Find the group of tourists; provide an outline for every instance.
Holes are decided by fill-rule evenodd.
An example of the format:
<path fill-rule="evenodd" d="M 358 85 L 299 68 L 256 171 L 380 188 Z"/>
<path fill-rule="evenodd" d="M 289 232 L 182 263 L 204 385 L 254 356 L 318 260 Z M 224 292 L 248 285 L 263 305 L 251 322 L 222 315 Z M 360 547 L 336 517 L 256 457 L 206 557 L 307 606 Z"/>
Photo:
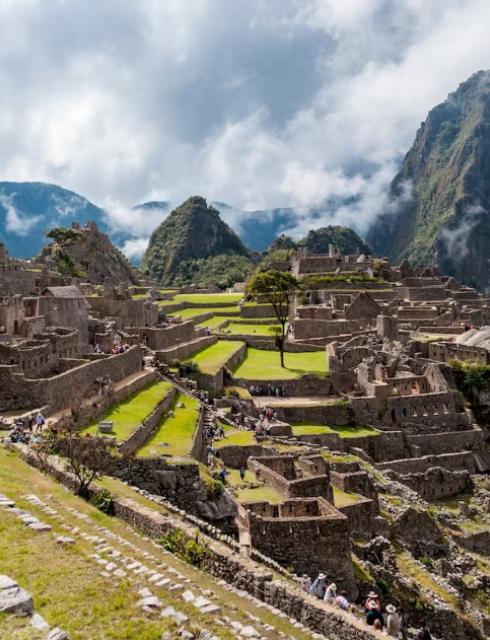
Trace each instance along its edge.
<path fill-rule="evenodd" d="M 124 353 L 130 349 L 130 345 L 127 343 L 115 343 L 112 348 L 111 350 L 111 354 L 114 355 Z"/>
<path fill-rule="evenodd" d="M 408 621 L 407 617 L 399 613 L 395 605 L 387 604 L 383 614 L 383 608 L 379 595 L 374 591 L 370 591 L 364 603 L 363 609 L 366 623 L 378 631 L 385 631 L 388 636 L 399 639 L 408 640 Z M 320 573 L 312 583 L 308 575 L 303 575 L 302 582 L 303 590 L 340 609 L 354 614 L 358 613 L 358 607 L 349 602 L 348 595 L 345 590 L 338 591 L 337 586 L 334 582 L 328 584 L 326 574 Z M 414 640 L 431 640 L 432 636 L 426 624 L 423 622 Z"/>
<path fill-rule="evenodd" d="M 251 385 L 249 389 L 250 394 L 254 396 L 262 396 L 285 397 L 285 389 L 281 386 L 277 386 L 270 383 L 266 385 Z"/>
<path fill-rule="evenodd" d="M 33 413 L 15 418 L 9 434 L 9 438 L 12 443 L 22 443 L 27 444 L 33 441 L 42 431 L 47 421 L 41 411 L 36 414 Z"/>

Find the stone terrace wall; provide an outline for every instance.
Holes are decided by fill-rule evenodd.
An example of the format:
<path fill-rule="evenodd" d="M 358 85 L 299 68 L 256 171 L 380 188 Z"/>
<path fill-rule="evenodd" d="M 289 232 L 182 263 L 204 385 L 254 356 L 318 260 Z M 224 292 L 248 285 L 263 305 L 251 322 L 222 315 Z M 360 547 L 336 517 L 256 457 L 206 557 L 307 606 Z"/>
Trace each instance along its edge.
<path fill-rule="evenodd" d="M 375 527 L 375 519 L 378 514 L 378 506 L 376 502 L 368 498 L 361 498 L 355 503 L 336 508 L 348 518 L 350 527 L 351 535 L 364 537 L 369 536 Z"/>
<path fill-rule="evenodd" d="M 378 463 L 377 467 L 382 470 L 386 470 L 391 469 L 401 474 L 418 473 L 423 473 L 432 467 L 440 467 L 449 471 L 468 470 L 475 473 L 475 462 L 472 452 L 462 452 L 437 455 L 432 455 L 416 458 L 411 458 L 389 461 L 391 462 Z"/>
<path fill-rule="evenodd" d="M 141 425 L 136 429 L 130 437 L 119 446 L 119 450 L 122 455 L 130 456 L 135 454 L 137 450 L 147 442 L 156 430 L 165 413 L 169 410 L 177 395 L 176 387 L 172 387 L 167 395 L 143 421 Z"/>
<path fill-rule="evenodd" d="M 196 460 L 205 464 L 207 461 L 207 455 L 206 440 L 204 436 L 204 413 L 203 409 L 201 405 L 194 435 L 192 449 L 191 447 L 190 455 Z"/>
<path fill-rule="evenodd" d="M 485 434 L 479 427 L 473 430 L 450 432 L 441 432 L 434 434 L 407 435 L 407 441 L 413 450 L 417 447 L 417 455 L 421 456 L 430 455 L 440 455 L 446 453 L 454 453 L 464 451 L 483 451 L 485 447 Z"/>
<path fill-rule="evenodd" d="M 199 387 L 203 388 L 213 395 L 219 393 L 223 389 L 224 383 L 224 368 L 232 370 L 245 359 L 247 346 L 246 344 L 242 344 L 238 350 L 230 356 L 216 374 L 198 373 L 196 377 Z"/>
<path fill-rule="evenodd" d="M 176 360 L 180 360 L 181 361 L 187 359 L 200 350 L 215 343 L 217 340 L 217 336 L 201 336 L 189 342 L 180 344 L 170 348 L 162 350 L 156 352 L 157 359 L 161 362 L 169 364 Z"/>
<path fill-rule="evenodd" d="M 349 406 L 329 405 L 317 405 L 315 406 L 302 406 L 296 407 L 282 406 L 274 407 L 277 413 L 279 420 L 289 423 L 302 422 L 308 422 L 310 421 L 321 424 L 338 425 L 345 425 L 350 423 L 352 419 L 352 412 Z"/>

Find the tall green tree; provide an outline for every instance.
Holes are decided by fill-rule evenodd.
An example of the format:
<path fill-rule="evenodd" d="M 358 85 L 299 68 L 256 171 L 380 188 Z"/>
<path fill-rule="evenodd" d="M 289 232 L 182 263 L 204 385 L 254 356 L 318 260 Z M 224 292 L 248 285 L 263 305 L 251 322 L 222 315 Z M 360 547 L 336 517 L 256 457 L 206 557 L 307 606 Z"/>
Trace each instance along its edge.
<path fill-rule="evenodd" d="M 290 273 L 273 270 L 256 273 L 248 282 L 246 290 L 247 297 L 252 298 L 260 298 L 268 302 L 273 308 L 275 315 L 280 326 L 275 336 L 275 342 L 280 354 L 281 367 L 285 368 L 284 359 L 284 348 L 286 336 L 286 328 L 289 316 L 289 309 L 300 286 L 299 281 Z"/>

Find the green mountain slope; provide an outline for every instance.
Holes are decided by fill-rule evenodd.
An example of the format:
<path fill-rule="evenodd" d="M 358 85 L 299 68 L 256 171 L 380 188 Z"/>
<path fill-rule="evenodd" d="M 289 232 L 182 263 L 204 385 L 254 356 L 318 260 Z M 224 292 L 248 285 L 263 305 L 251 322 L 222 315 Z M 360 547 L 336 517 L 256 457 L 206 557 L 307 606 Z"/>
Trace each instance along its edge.
<path fill-rule="evenodd" d="M 238 237 L 221 219 L 218 211 L 207 204 L 205 198 L 194 196 L 172 211 L 153 233 L 141 266 L 145 273 L 165 285 L 176 284 L 217 285 L 223 288 L 245 279 L 255 267 L 251 254 Z"/>
<path fill-rule="evenodd" d="M 417 264 L 437 264 L 442 272 L 454 276 L 468 284 L 488 290 L 490 284 L 490 264 L 488 258 L 488 248 L 490 240 L 490 107 L 490 71 L 480 71 L 472 76 L 442 103 L 430 111 L 426 120 L 419 128 L 414 144 L 405 157 L 400 171 L 392 183 L 389 207 L 390 211 L 381 215 L 369 231 L 368 240 L 376 253 L 397 261 L 407 258 Z"/>

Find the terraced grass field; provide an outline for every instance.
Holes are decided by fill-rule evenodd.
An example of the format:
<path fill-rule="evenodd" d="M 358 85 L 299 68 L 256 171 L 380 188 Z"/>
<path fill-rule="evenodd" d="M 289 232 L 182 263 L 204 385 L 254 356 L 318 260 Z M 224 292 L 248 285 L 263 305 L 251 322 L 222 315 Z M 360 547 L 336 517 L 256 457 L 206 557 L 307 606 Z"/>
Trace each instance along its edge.
<path fill-rule="evenodd" d="M 138 457 L 159 457 L 164 454 L 176 457 L 183 457 L 188 455 L 192 447 L 194 434 L 199 414 L 199 402 L 195 399 L 189 397 L 183 394 L 179 394 L 173 404 L 171 409 L 175 414 L 164 417 L 160 423 L 156 432 L 146 445 L 139 450 Z M 184 407 L 179 407 L 180 404 L 184 404 Z"/>
<path fill-rule="evenodd" d="M 142 422 L 168 394 L 172 388 L 171 383 L 164 381 L 156 381 L 141 391 L 131 396 L 122 402 L 112 406 L 104 413 L 102 417 L 95 421 L 83 431 L 93 435 L 97 433 L 100 421 L 112 421 L 114 424 L 113 429 L 115 437 L 118 442 L 126 440 L 136 429 Z"/>
<path fill-rule="evenodd" d="M 271 488 L 264 485 L 256 488 L 244 488 L 237 491 L 237 500 L 242 503 L 249 502 L 268 502 L 271 504 L 278 504 L 284 500 L 278 492 Z"/>
<path fill-rule="evenodd" d="M 238 307 L 234 306 L 228 307 L 199 307 L 186 308 L 176 311 L 170 313 L 169 316 L 179 316 L 183 319 L 189 319 L 201 315 L 208 313 L 218 314 L 222 314 L 224 316 L 239 316 L 240 314 Z"/>
<path fill-rule="evenodd" d="M 273 329 L 275 328 L 280 329 L 279 325 L 267 324 L 253 324 L 232 322 L 222 330 L 226 333 L 240 335 L 260 336 L 269 337 L 273 337 Z"/>
<path fill-rule="evenodd" d="M 303 423 L 292 425 L 293 436 L 324 434 L 325 433 L 333 433 L 337 434 L 342 438 L 350 438 L 368 436 L 375 436 L 379 435 L 379 431 L 373 428 L 365 426 L 336 425 L 332 426 L 328 426 L 317 424 L 310 424 Z"/>
<path fill-rule="evenodd" d="M 202 373 L 213 375 L 217 373 L 225 364 L 231 356 L 235 353 L 242 347 L 243 343 L 239 341 L 224 341 L 218 341 L 214 344 L 203 349 L 192 356 L 191 359 L 198 364 Z"/>
<path fill-rule="evenodd" d="M 282 380 L 299 378 L 306 374 L 313 374 L 322 377 L 328 373 L 328 367 L 327 358 L 324 351 L 313 352 L 285 353 L 285 368 L 281 368 L 280 363 L 280 357 L 278 351 L 271 351 L 261 350 L 248 347 L 245 359 L 235 370 L 233 374 L 236 379 L 265 380 Z"/>
<path fill-rule="evenodd" d="M 213 441 L 213 446 L 219 449 L 228 446 L 248 446 L 256 443 L 253 431 L 247 431 L 236 429 L 228 425 L 224 425 L 225 438 Z"/>
<path fill-rule="evenodd" d="M 198 304 L 208 304 L 211 306 L 222 303 L 235 304 L 241 301 L 244 295 L 240 293 L 216 293 L 214 294 L 177 294 L 172 298 L 177 302 L 184 302 Z"/>

